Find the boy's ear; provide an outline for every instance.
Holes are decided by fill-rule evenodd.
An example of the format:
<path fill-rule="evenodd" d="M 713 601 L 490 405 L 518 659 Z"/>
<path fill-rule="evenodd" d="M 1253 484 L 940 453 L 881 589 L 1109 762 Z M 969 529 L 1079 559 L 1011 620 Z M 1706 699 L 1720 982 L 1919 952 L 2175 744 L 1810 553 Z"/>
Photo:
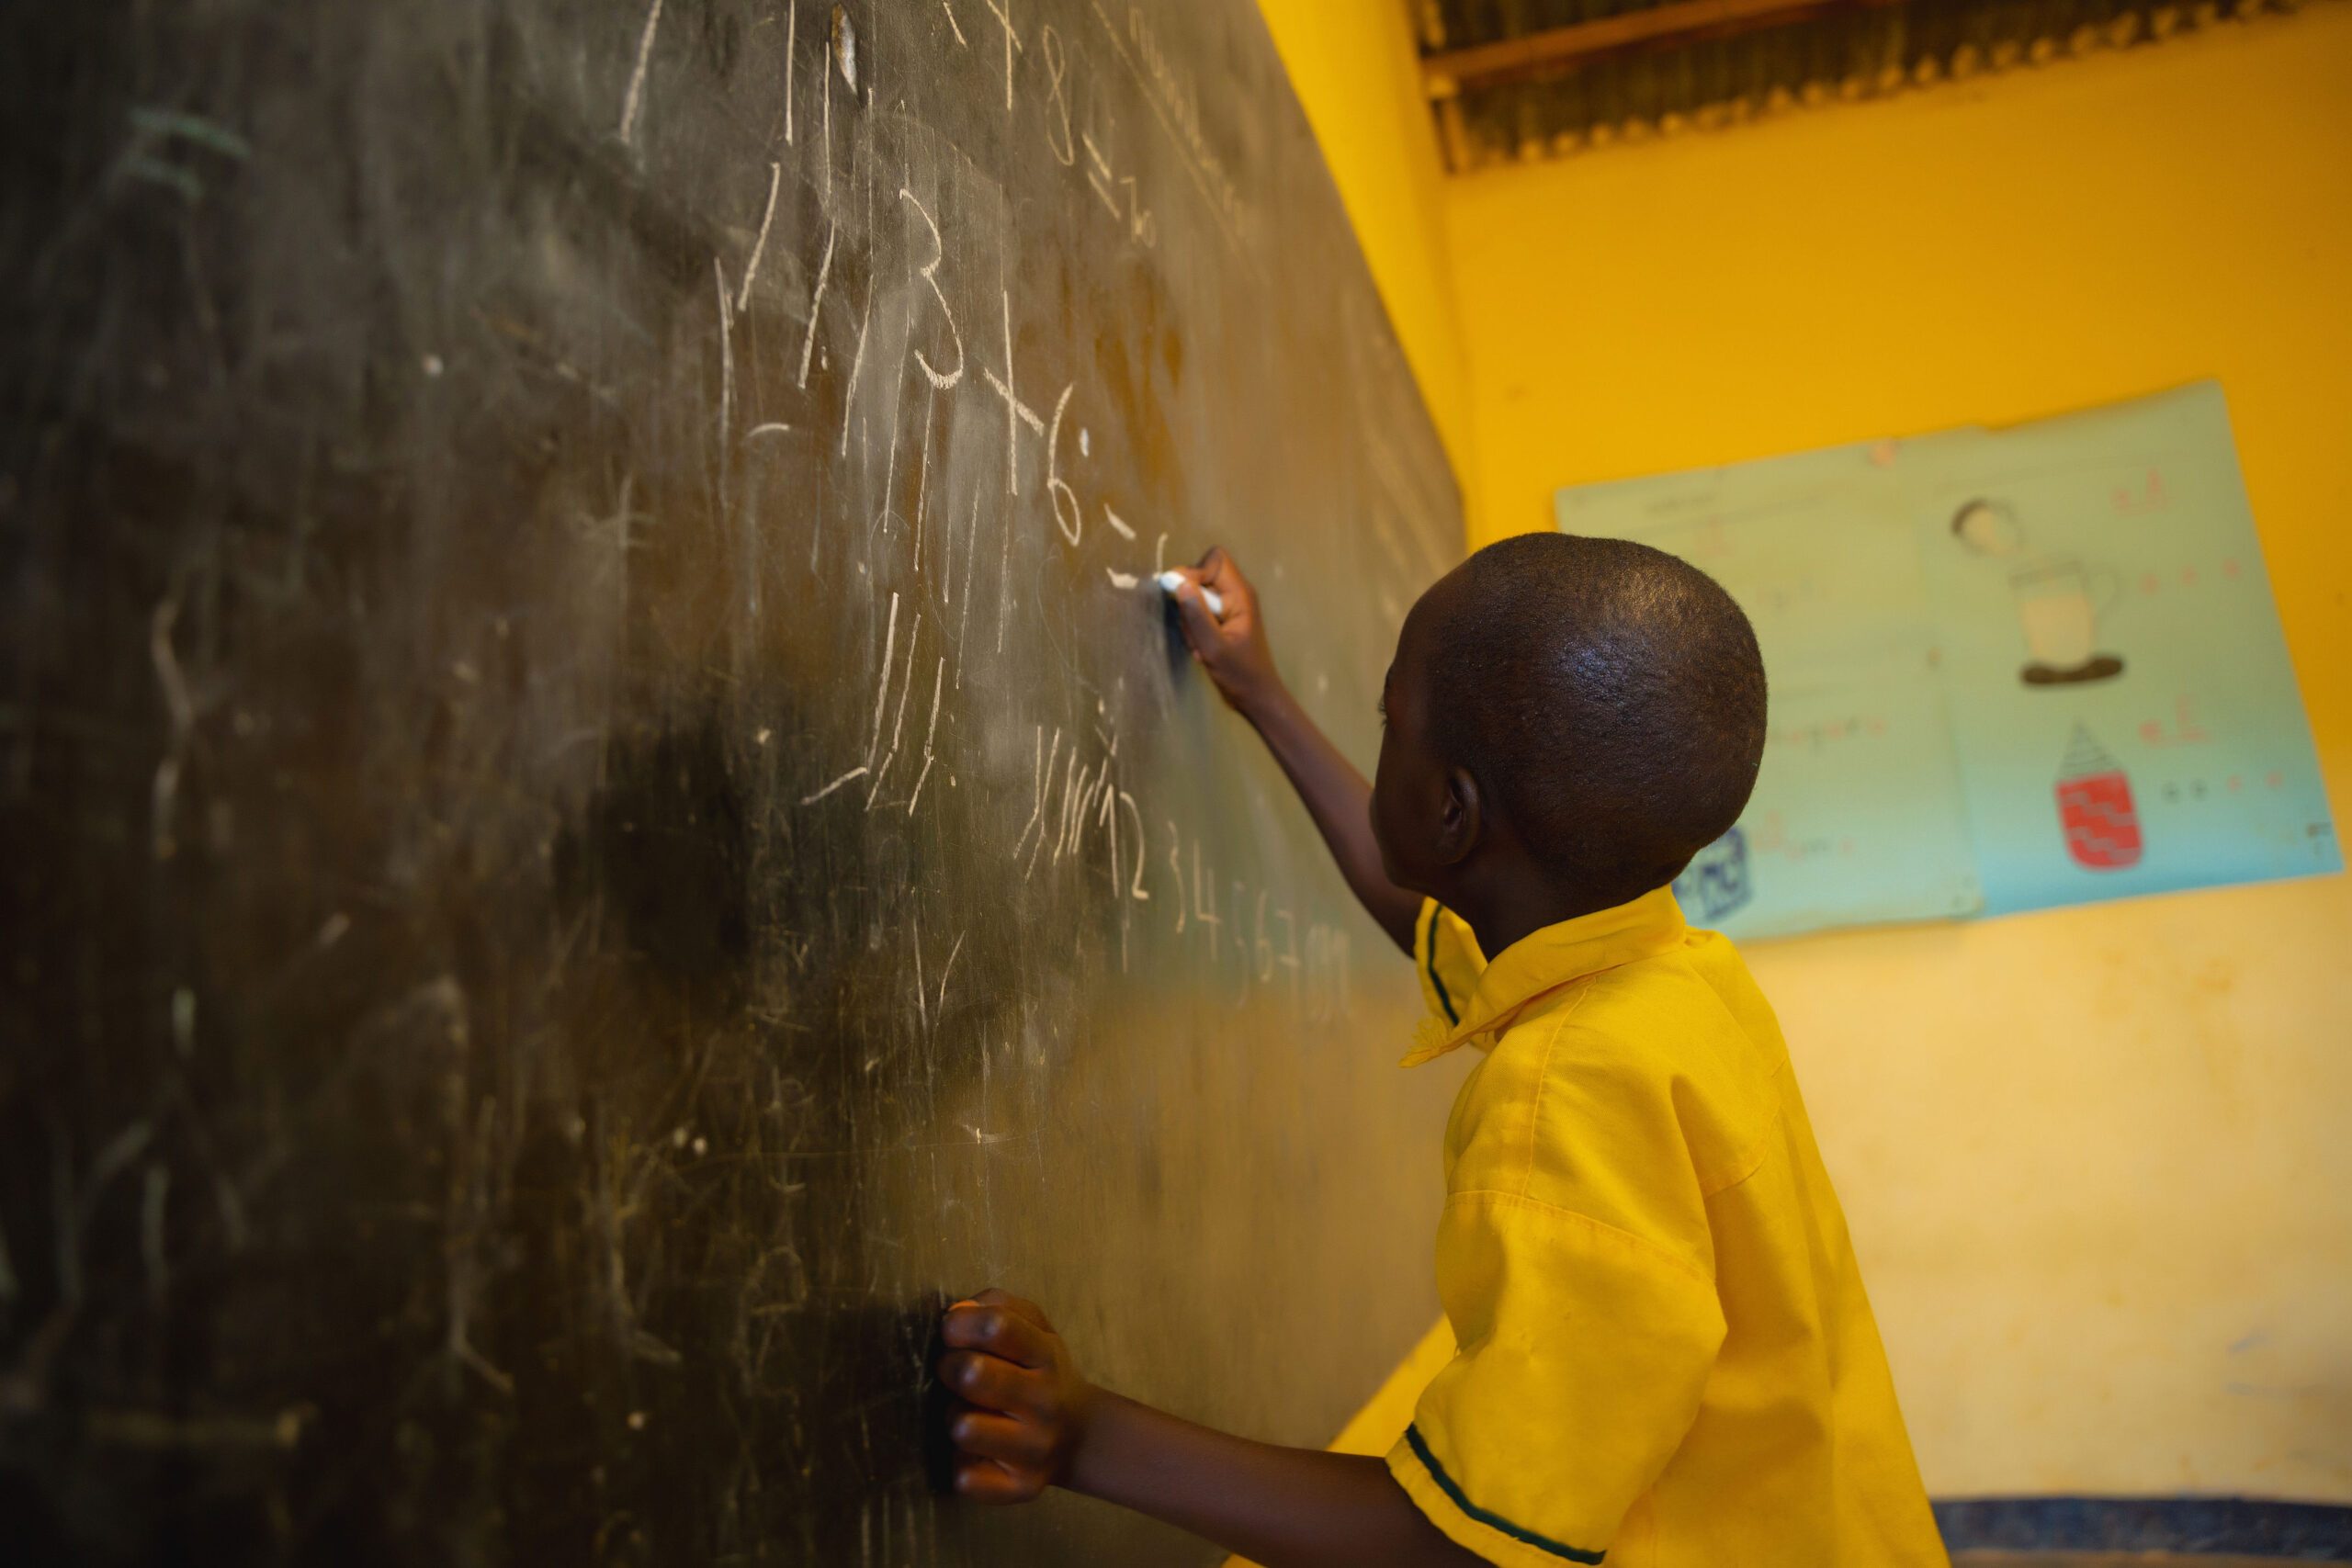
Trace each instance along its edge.
<path fill-rule="evenodd" d="M 1449 867 L 1462 863 L 1477 846 L 1485 830 L 1483 800 L 1475 777 L 1465 769 L 1454 766 L 1447 771 L 1436 847 L 1439 863 Z"/>

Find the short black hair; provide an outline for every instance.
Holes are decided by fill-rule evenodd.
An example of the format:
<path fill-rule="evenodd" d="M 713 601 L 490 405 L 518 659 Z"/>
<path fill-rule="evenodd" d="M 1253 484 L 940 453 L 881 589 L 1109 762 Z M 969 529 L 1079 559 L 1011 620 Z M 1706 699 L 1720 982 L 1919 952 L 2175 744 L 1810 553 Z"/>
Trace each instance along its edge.
<path fill-rule="evenodd" d="M 1752 793 L 1767 735 L 1767 684 L 1758 645 L 1746 614 L 1714 580 L 1680 558 L 1633 541 L 1549 533 L 1510 537 L 1475 553 L 1454 574 L 1430 634 L 1430 737 L 1451 762 L 1467 769 L 1552 877 L 1606 908 L 1672 882 L 1696 852 L 1733 828 Z"/>

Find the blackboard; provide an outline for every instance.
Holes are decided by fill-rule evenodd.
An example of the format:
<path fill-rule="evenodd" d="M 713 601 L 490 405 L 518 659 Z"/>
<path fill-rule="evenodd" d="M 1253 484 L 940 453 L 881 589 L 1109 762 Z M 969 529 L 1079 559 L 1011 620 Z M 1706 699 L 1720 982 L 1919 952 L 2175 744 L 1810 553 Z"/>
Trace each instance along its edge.
<path fill-rule="evenodd" d="M 1277 772 L 1191 666 L 1148 574 L 1223 541 L 1263 582 L 1283 665 L 1316 716 L 1368 764 L 1377 686 L 1402 610 L 1457 549 L 1459 500 L 1324 165 L 1250 0 L 493 0 L 177 6 L 95 0 L 12 10 L 0 93 L 5 880 L 5 1051 L 0 1051 L 0 1508 L 19 1562 L 1146 1563 L 1208 1562 L 1204 1546 L 1079 1499 L 985 1517 L 932 1496 L 921 1442 L 925 1340 L 945 1298 L 995 1280 L 1047 1303 L 1101 1382 L 1254 1436 L 1322 1442 L 1435 1313 L 1428 1266 L 1446 1082 L 1393 1070 L 1416 1007 L 1409 970 L 1355 909 Z"/>

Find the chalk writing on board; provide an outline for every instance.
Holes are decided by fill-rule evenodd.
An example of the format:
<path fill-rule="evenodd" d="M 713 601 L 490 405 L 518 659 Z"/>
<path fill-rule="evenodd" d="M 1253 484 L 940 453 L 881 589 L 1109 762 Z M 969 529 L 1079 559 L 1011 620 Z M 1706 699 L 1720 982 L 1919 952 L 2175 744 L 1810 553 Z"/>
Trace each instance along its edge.
<path fill-rule="evenodd" d="M 28 592 L 59 680 L 0 716 L 0 805 L 77 825 L 10 885 L 155 914 L 104 933 L 8 913 L 50 1092 L 0 1100 L 0 1139 L 40 1156 L 0 1166 L 0 1364 L 94 1443 L 0 1455 L 0 1486 L 85 1533 L 177 1528 L 140 1478 L 159 1452 L 262 1553 L 313 1554 L 326 1519 L 388 1541 L 401 1561 L 755 1556 L 947 1568 L 1061 1554 L 1147 1565 L 1176 1561 L 1121 1523 L 980 1539 L 926 1497 L 915 1453 L 931 1290 L 1048 1269 L 1074 1202 L 1128 1235 L 1191 1234 L 1210 1207 L 1240 1213 L 1206 1232 L 1286 1325 L 1326 1287 L 1378 1298 L 1347 1330 L 1202 1388 L 1202 1416 L 1317 1410 L 1376 1367 L 1427 1308 L 1387 1288 L 1413 1251 L 1279 1236 L 1266 1194 L 1336 1177 L 1402 1214 L 1430 1185 L 1363 1153 L 1432 1139 L 1425 1085 L 1329 1071 L 1337 1052 L 1405 1023 L 1405 972 L 1355 972 L 1360 919 L 1270 764 L 1214 702 L 1148 575 L 1220 539 L 1278 581 L 1382 513 L 1359 597 L 1302 602 L 1283 626 L 1344 745 L 1365 750 L 1369 682 L 1454 513 L 1447 472 L 1257 16 L 1227 0 L 1151 12 L 1071 0 L 729 6 L 504 4 L 492 28 L 449 0 L 413 16 L 289 0 L 275 10 L 164 7 L 139 48 L 175 61 L 171 104 L 133 107 L 123 182 L 196 220 L 11 191 L 58 239 L 43 278 L 0 245 L 0 268 L 79 359 L 9 358 L 6 392 L 62 433 L 39 485 L 0 471 L 0 507 L 39 538 Z M 19 85 L 68 145 L 113 145 L 141 84 L 100 14 L 58 13 L 90 76 Z M 1149 1272 L 1113 1258 L 1073 1300 L 1173 1345 L 1202 1303 L 1134 1294 Z M 162 1409 L 142 1345 L 216 1343 L 235 1387 L 202 1357 Z M 1273 1118 L 1336 1093 L 1362 1145 Z M 297 71 L 273 39 L 289 22 L 313 45 Z"/>

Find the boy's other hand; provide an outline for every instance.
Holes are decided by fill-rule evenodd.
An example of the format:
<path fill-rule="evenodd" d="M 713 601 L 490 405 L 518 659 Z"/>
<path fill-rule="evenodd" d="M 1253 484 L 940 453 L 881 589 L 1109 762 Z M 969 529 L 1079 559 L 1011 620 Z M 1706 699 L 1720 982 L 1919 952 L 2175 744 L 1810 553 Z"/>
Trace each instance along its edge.
<path fill-rule="evenodd" d="M 1174 595 L 1186 641 L 1227 703 L 1245 715 L 1281 687 L 1252 585 L 1222 547 L 1212 547 L 1196 567 L 1174 569 L 1184 581 Z M 1223 619 L 1211 613 L 1200 589 L 1214 589 L 1223 604 Z"/>
<path fill-rule="evenodd" d="M 948 1348 L 938 1360 L 938 1376 L 957 1399 L 947 1433 L 956 1449 L 955 1484 L 959 1495 L 986 1504 L 1027 1503 L 1067 1476 L 1084 1437 L 1093 1395 L 1063 1342 L 1039 1307 L 993 1288 L 947 1310 L 942 1329 Z"/>

